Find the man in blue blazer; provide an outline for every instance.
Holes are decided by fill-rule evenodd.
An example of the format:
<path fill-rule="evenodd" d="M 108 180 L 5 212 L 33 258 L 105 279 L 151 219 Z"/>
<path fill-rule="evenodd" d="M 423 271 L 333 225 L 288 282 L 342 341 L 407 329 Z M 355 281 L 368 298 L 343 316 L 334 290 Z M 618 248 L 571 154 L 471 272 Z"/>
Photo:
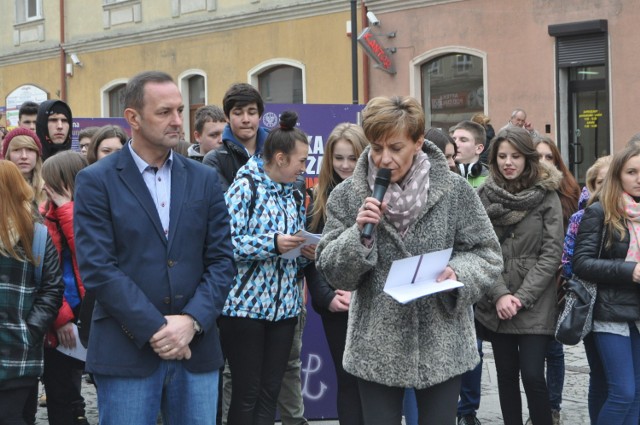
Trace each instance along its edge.
<path fill-rule="evenodd" d="M 178 143 L 182 126 L 183 98 L 171 77 L 165 73 L 152 71 L 136 75 L 128 83 L 125 92 L 125 116 L 132 130 L 132 138 L 122 150 L 103 159 L 79 173 L 76 182 L 75 207 L 75 237 L 78 263 L 85 287 L 96 296 L 87 356 L 87 370 L 93 373 L 97 385 L 100 423 L 104 425 L 139 424 L 154 424 L 159 411 L 163 413 L 164 423 L 215 424 L 218 374 L 223 361 L 216 323 L 236 273 L 230 237 L 229 218 L 216 172 L 212 169 L 174 153 L 171 149 Z"/>

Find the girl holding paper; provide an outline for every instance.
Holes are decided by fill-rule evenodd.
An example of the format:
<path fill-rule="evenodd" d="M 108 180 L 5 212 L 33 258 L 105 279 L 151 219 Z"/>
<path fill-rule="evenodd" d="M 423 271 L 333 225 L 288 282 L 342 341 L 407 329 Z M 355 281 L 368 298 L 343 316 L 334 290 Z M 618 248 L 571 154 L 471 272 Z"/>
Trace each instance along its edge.
<path fill-rule="evenodd" d="M 360 396 L 356 378 L 344 370 L 342 363 L 347 331 L 348 314 L 352 292 L 333 288 L 321 275 L 313 262 L 304 269 L 313 307 L 321 316 L 323 327 L 336 371 L 337 381 L 337 406 L 338 418 L 341 425 L 363 425 L 362 409 L 360 403 Z M 352 175 L 358 158 L 369 143 L 361 127 L 351 123 L 342 123 L 335 127 L 328 139 L 325 148 L 324 158 L 317 185 L 314 189 L 307 220 L 307 229 L 314 233 L 322 233 L 327 213 L 327 201 L 334 188 Z"/>
<path fill-rule="evenodd" d="M 365 423 L 369 425 L 400 425 L 402 415 L 402 402 L 405 388 L 416 388 L 420 425 L 455 423 L 461 374 L 475 367 L 479 361 L 471 306 L 482 297 L 502 269 L 499 245 L 485 212 L 474 191 L 461 177 L 450 172 L 444 154 L 431 142 L 424 143 L 425 116 L 418 101 L 410 97 L 378 97 L 371 100 L 363 111 L 362 127 L 370 143 L 359 158 L 352 176 L 334 189 L 328 201 L 324 231 L 316 253 L 316 265 L 331 286 L 352 292 L 343 364 L 345 371 L 357 377 Z M 453 247 L 452 259 L 438 280 L 450 278 L 464 283 L 463 287 L 426 296 L 402 305 L 383 291 L 392 261 Z M 375 178 L 380 168 L 391 169 L 390 184 L 382 203 L 371 196 Z M 366 223 L 377 225 L 370 240 L 360 237 Z"/>
<path fill-rule="evenodd" d="M 235 259 L 238 270 L 234 284 L 227 298 L 219 323 L 222 347 L 229 364 L 232 380 L 232 394 L 227 424 L 232 425 L 273 424 L 275 418 L 276 402 L 291 349 L 296 325 L 302 302 L 298 281 L 299 268 L 309 263 L 302 257 L 286 259 L 280 256 L 304 244 L 305 238 L 294 234 L 304 229 L 305 219 L 302 195 L 296 192 L 294 184 L 298 176 L 304 173 L 308 151 L 307 135 L 296 127 L 297 115 L 293 112 L 284 112 L 280 119 L 280 127 L 272 130 L 265 141 L 262 157 L 252 157 L 238 172 L 235 180 L 224 195 L 231 218 L 230 226 Z M 313 259 L 313 248 L 303 246 L 302 254 Z"/>
<path fill-rule="evenodd" d="M 491 341 L 497 370 L 499 394 L 504 423 L 510 425 L 522 425 L 522 410 L 519 381 L 521 375 L 528 402 L 529 413 L 532 423 L 538 425 L 552 425 L 552 417 L 544 371 L 545 352 L 555 328 L 557 302 L 556 298 L 555 275 L 561 259 L 564 230 L 561 202 L 556 191 L 563 176 L 555 167 L 541 163 L 531 137 L 527 131 L 517 127 L 502 129 L 493 140 L 489 158 L 490 176 L 479 189 L 478 193 L 501 243 L 504 269 L 485 297 L 477 304 L 475 313 L 485 340 Z"/>

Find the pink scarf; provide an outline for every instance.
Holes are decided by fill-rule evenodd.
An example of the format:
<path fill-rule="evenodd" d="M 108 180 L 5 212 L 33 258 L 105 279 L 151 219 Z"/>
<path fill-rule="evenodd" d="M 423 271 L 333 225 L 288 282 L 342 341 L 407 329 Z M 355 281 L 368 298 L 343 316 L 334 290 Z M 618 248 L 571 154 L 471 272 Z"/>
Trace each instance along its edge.
<path fill-rule="evenodd" d="M 640 262 L 640 248 L 639 244 L 640 238 L 640 206 L 631 196 L 626 193 L 623 193 L 623 199 L 625 211 L 628 218 L 627 224 L 630 236 L 630 241 L 626 259 L 626 261 Z"/>

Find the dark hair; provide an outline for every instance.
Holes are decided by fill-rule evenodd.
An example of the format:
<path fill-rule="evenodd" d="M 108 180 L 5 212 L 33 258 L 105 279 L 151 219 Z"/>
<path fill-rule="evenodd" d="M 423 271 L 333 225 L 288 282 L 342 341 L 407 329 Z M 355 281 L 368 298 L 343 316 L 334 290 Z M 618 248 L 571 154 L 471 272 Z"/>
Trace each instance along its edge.
<path fill-rule="evenodd" d="M 432 142 L 444 153 L 447 145 L 451 143 L 454 147 L 454 150 L 457 154 L 457 147 L 452 137 L 439 129 L 434 127 L 430 127 L 425 133 L 425 139 L 426 139 Z"/>
<path fill-rule="evenodd" d="M 468 131 L 474 138 L 474 144 L 476 145 L 480 144 L 484 145 L 486 142 L 486 131 L 483 125 L 473 121 L 465 120 L 460 122 L 454 127 L 454 131 L 459 129 Z"/>
<path fill-rule="evenodd" d="M 27 101 L 23 102 L 19 109 L 19 119 L 21 119 L 23 115 L 37 115 L 39 106 L 37 103 L 30 101 Z"/>
<path fill-rule="evenodd" d="M 284 111 L 280 117 L 280 127 L 272 129 L 265 141 L 263 151 L 263 157 L 266 164 L 270 163 L 276 152 L 281 152 L 288 156 L 295 148 L 296 140 L 308 145 L 307 135 L 303 131 L 296 127 L 298 116 L 296 112 L 292 111 Z"/>
<path fill-rule="evenodd" d="M 87 150 L 87 160 L 90 165 L 98 161 L 98 152 L 100 145 L 105 139 L 114 138 L 118 138 L 123 146 L 126 144 L 128 137 L 125 131 L 120 126 L 114 125 L 107 125 L 99 128 L 92 138 L 91 142 Z"/>
<path fill-rule="evenodd" d="M 162 83 L 173 82 L 172 77 L 166 73 L 159 71 L 147 71 L 138 74 L 131 78 L 125 87 L 124 106 L 126 108 L 131 108 L 137 111 L 141 111 L 144 106 L 144 88 L 146 84 L 151 82 L 156 83 Z"/>
<path fill-rule="evenodd" d="M 95 126 L 89 126 L 91 127 L 86 127 L 81 130 L 78 134 L 78 141 L 84 138 L 92 138 L 100 128 L 101 127 Z"/>
<path fill-rule="evenodd" d="M 225 116 L 229 118 L 232 108 L 239 107 L 241 108 L 252 103 L 256 103 L 260 117 L 264 112 L 264 103 L 261 95 L 257 89 L 251 85 L 246 83 L 235 83 L 228 89 L 223 98 L 223 108 Z"/>
<path fill-rule="evenodd" d="M 538 181 L 540 174 L 540 170 L 539 155 L 534 146 L 532 138 L 529 132 L 520 127 L 512 126 L 501 129 L 496 136 L 491 142 L 491 146 L 489 154 L 489 169 L 493 179 L 499 186 L 511 193 L 517 193 L 532 186 Z M 525 159 L 525 165 L 522 174 L 514 181 L 505 179 L 499 169 L 497 162 L 498 151 L 501 144 L 506 142 L 511 144 Z"/>
<path fill-rule="evenodd" d="M 195 122 L 194 126 L 196 131 L 200 134 L 202 133 L 205 123 L 210 122 L 226 122 L 225 115 L 221 108 L 215 105 L 206 105 L 197 109 L 195 113 Z"/>

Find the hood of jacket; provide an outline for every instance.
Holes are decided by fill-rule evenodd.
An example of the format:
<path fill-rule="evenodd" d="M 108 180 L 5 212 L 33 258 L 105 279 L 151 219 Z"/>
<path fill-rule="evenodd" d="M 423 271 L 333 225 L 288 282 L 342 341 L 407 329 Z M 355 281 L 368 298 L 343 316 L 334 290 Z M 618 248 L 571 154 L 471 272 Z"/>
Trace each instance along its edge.
<path fill-rule="evenodd" d="M 583 186 L 578 202 L 578 210 L 582 210 L 585 209 L 590 198 L 590 193 L 586 186 L 584 188 Z"/>
<path fill-rule="evenodd" d="M 563 176 L 561 172 L 553 166 L 542 162 L 541 161 L 540 166 L 541 170 L 539 178 L 535 185 L 537 187 L 544 189 L 545 191 L 558 190 Z"/>
<path fill-rule="evenodd" d="M 254 155 L 261 155 L 264 143 L 269 133 L 267 129 L 263 127 L 259 127 L 257 132 L 256 141 L 256 150 Z M 243 150 L 246 151 L 246 149 L 242 143 L 238 141 L 232 132 L 229 124 L 227 124 L 223 131 L 222 137 L 223 141 L 226 141 L 238 146 Z"/>
<path fill-rule="evenodd" d="M 71 139 L 73 122 L 72 121 L 72 114 L 71 110 L 67 104 L 60 100 L 48 100 L 40 104 L 36 120 L 36 133 L 42 144 L 42 155 L 43 161 L 58 152 L 71 149 Z M 67 117 L 69 124 L 69 130 L 66 140 L 61 144 L 53 144 L 49 138 L 48 125 L 48 119 L 54 106 L 61 107 L 65 112 L 62 113 Z"/>

